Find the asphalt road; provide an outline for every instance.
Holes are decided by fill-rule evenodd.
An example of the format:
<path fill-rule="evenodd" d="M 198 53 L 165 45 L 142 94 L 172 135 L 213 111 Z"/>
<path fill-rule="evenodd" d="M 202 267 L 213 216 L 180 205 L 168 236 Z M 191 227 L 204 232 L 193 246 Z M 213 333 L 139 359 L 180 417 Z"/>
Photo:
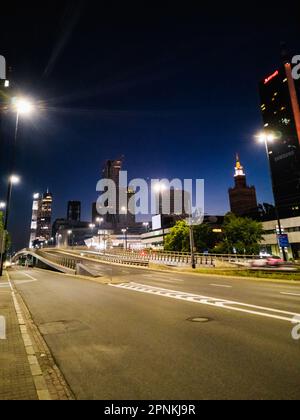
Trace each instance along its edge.
<path fill-rule="evenodd" d="M 106 286 L 85 280 L 44 271 L 20 269 L 10 271 L 11 278 L 24 299 L 35 321 L 43 335 L 67 381 L 78 399 L 300 399 L 300 341 L 293 340 L 291 333 L 294 326 L 291 321 L 295 313 L 300 313 L 300 286 L 256 282 L 230 278 L 196 277 L 191 275 L 166 273 L 103 265 L 103 271 L 120 281 L 120 285 Z M 210 321 L 205 323 L 192 322 L 188 320 L 193 317 L 204 317 Z"/>

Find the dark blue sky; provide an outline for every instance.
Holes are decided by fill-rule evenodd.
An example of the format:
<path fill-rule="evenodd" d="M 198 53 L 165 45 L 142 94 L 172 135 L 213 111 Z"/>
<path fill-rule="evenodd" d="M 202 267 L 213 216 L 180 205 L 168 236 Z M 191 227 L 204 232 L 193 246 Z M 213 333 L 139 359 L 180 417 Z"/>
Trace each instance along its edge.
<path fill-rule="evenodd" d="M 145 5 L 140 3 L 110 1 L 108 5 L 99 6 L 102 2 L 52 2 L 30 8 L 30 2 L 17 8 L 12 2 L 1 13 L 1 54 L 5 55 L 12 70 L 11 77 L 18 91 L 23 92 L 44 103 L 46 109 L 21 125 L 18 149 L 18 172 L 22 177 L 22 184 L 15 189 L 12 208 L 11 227 L 16 248 L 28 244 L 32 193 L 50 188 L 54 196 L 54 217 L 65 217 L 67 200 L 81 200 L 83 204 L 83 218 L 89 220 L 91 216 L 91 203 L 96 200 L 96 186 L 104 160 L 126 155 L 125 165 L 130 177 L 159 178 L 204 178 L 206 182 L 206 213 L 221 214 L 229 210 L 228 189 L 232 184 L 235 153 L 239 152 L 247 173 L 249 183 L 256 185 L 259 202 L 271 202 L 272 198 L 266 158 L 263 149 L 256 145 L 252 136 L 261 128 L 261 117 L 259 112 L 258 81 L 275 70 L 280 63 L 280 41 L 286 41 L 292 53 L 300 53 L 300 33 L 295 2 L 290 1 L 289 5 L 253 2 L 247 7 L 244 3 L 239 11 L 236 5 L 226 2 L 226 7 L 193 6 L 195 2 L 186 2 L 177 8 L 173 2 L 164 1 L 164 6 Z M 4 136 L 1 148 L 1 181 L 0 199 L 4 199 L 7 153 L 12 127 L 8 117 L 3 124 Z"/>

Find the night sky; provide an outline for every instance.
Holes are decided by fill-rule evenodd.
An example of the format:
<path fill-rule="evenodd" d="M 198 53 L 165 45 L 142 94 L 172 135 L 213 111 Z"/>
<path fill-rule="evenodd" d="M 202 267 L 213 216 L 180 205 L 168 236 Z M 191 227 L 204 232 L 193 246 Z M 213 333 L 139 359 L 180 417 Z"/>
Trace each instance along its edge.
<path fill-rule="evenodd" d="M 262 126 L 258 94 L 258 81 L 276 70 L 280 61 L 280 43 L 285 40 L 292 54 L 300 54 L 300 35 L 299 14 L 293 1 L 283 3 L 261 2 L 241 3 L 241 10 L 229 2 L 222 9 L 214 2 L 210 6 L 195 6 L 196 2 L 187 1 L 175 6 L 174 2 L 163 1 L 164 6 L 155 6 L 153 2 L 90 1 L 78 2 L 53 1 L 36 3 L 31 8 L 30 3 L 10 1 L 10 6 L 1 6 L 0 54 L 5 55 L 12 72 L 10 76 L 18 91 L 26 94 L 43 104 L 43 109 L 29 120 L 22 120 L 18 145 L 17 171 L 23 181 L 14 191 L 10 224 L 16 249 L 28 245 L 32 198 L 34 192 L 44 192 L 48 186 L 54 196 L 54 218 L 66 217 L 67 200 L 81 200 L 83 205 L 83 220 L 91 220 L 91 203 L 97 199 L 96 186 L 105 160 L 125 156 L 125 166 L 131 178 L 204 178 L 206 182 L 206 213 L 220 215 L 229 210 L 228 189 L 233 183 L 235 153 L 239 152 L 248 177 L 248 183 L 256 185 L 259 202 L 273 202 L 266 158 L 263 148 L 255 143 L 254 135 Z M 2 127 L 0 201 L 5 198 L 8 146 L 12 139 L 13 123 L 7 116 Z"/>

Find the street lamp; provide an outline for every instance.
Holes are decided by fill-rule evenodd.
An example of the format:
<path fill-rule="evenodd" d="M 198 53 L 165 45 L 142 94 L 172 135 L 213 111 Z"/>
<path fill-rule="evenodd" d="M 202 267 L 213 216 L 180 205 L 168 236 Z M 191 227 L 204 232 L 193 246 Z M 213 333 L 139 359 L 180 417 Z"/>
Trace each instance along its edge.
<path fill-rule="evenodd" d="M 122 232 L 124 236 L 124 243 L 125 251 L 127 251 L 128 247 L 128 239 L 127 235 L 128 231 L 128 228 L 124 229 L 122 229 Z"/>
<path fill-rule="evenodd" d="M 279 236 L 283 234 L 283 232 L 280 217 L 276 202 L 275 195 L 275 187 L 272 174 L 272 170 L 270 158 L 269 148 L 268 144 L 272 143 L 278 139 L 278 138 L 275 134 L 275 133 L 267 131 L 263 131 L 256 136 L 258 142 L 264 144 L 265 146 L 268 161 L 269 165 L 269 169 L 272 187 L 273 198 L 275 207 L 275 213 L 278 225 Z M 287 261 L 287 257 L 286 252 L 284 247 L 281 247 L 284 261 L 286 262 Z"/>
<path fill-rule="evenodd" d="M 158 195 L 158 205 L 159 207 L 158 212 L 161 217 L 162 234 L 163 238 L 163 246 L 165 249 L 165 233 L 163 213 L 163 199 L 162 194 L 167 190 L 167 186 L 162 182 L 157 182 L 153 187 L 154 193 L 155 191 Z"/>
<path fill-rule="evenodd" d="M 96 220 L 97 225 L 98 223 L 98 231 L 99 247 L 99 252 L 101 248 L 101 233 L 100 229 L 101 225 L 104 221 L 104 219 L 99 217 Z"/>
<path fill-rule="evenodd" d="M 73 248 L 73 243 L 74 239 L 73 232 L 74 231 L 70 230 L 66 233 L 68 233 L 68 238 L 69 238 L 68 243 L 69 247 L 71 245 Z M 70 241 L 70 237 L 71 239 L 71 244 Z"/>
<path fill-rule="evenodd" d="M 145 227 L 146 233 L 148 233 L 149 227 L 149 222 L 144 222 L 143 225 Z"/>
<path fill-rule="evenodd" d="M 10 172 L 12 174 L 14 173 L 15 169 L 16 154 L 18 133 L 19 127 L 19 120 L 21 116 L 28 116 L 34 111 L 34 107 L 31 101 L 23 97 L 13 98 L 11 109 L 16 115 L 14 139 L 12 150 L 12 156 Z M 12 192 L 13 185 L 19 183 L 20 179 L 16 175 L 11 175 L 8 180 L 7 193 L 6 208 L 4 226 L 2 241 L 2 246 L 0 250 L 1 255 L 0 260 L 0 276 L 2 276 L 3 272 L 4 255 L 5 253 L 4 247 L 6 242 L 6 234 L 8 227 L 10 207 Z"/>
<path fill-rule="evenodd" d="M 7 205 L 6 203 L 2 203 L 2 208 L 6 208 L 5 216 L 5 220 L 3 229 L 2 242 L 0 246 L 0 277 L 2 276 L 3 272 L 3 267 L 5 252 L 5 248 L 7 231 L 8 225 L 9 215 L 10 205 L 12 193 L 13 185 L 17 185 L 20 181 L 19 177 L 15 175 L 11 175 L 9 178 L 7 196 Z"/>
<path fill-rule="evenodd" d="M 94 225 L 93 223 L 89 225 L 90 229 L 91 229 L 92 239 L 92 246 L 94 246 L 94 242 L 93 238 L 94 240 L 93 236 L 93 232 L 95 228 L 95 223 Z"/>
<path fill-rule="evenodd" d="M 4 202 L 0 202 L 0 210 L 4 210 L 6 207 L 6 203 Z"/>

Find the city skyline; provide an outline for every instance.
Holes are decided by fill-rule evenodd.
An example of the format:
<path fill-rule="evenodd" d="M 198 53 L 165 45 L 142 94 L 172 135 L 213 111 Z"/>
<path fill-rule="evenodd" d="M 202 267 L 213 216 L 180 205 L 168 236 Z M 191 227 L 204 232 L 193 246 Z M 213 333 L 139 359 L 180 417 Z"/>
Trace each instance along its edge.
<path fill-rule="evenodd" d="M 16 2 L 12 0 L 1 6 L 0 100 L 0 400 L 79 401 L 100 401 L 100 415 L 116 415 L 135 418 L 158 415 L 200 417 L 202 401 L 235 400 L 299 400 L 300 288 L 300 45 L 299 4 L 293 1 L 286 4 L 254 1 L 243 4 L 234 2 L 157 2 L 66 0 Z"/>
<path fill-rule="evenodd" d="M 96 188 L 102 161 L 122 155 L 126 156 L 126 165 L 131 177 L 186 178 L 204 178 L 206 182 L 206 212 L 212 214 L 226 213 L 229 209 L 227 191 L 232 179 L 232 158 L 236 152 L 241 153 L 249 177 L 257 188 L 258 202 L 273 202 L 266 158 L 263 150 L 255 144 L 254 136 L 262 126 L 259 103 L 258 81 L 273 73 L 280 65 L 280 42 L 285 39 L 292 53 L 297 53 L 295 40 L 298 29 L 291 18 L 271 40 L 266 37 L 271 23 L 265 23 L 263 18 L 269 11 L 263 9 L 252 28 L 250 16 L 245 21 L 246 29 L 229 14 L 226 26 L 220 17 L 209 29 L 190 16 L 184 23 L 186 30 L 182 41 L 174 36 L 178 29 L 176 20 L 170 23 L 168 36 L 164 33 L 163 22 L 169 22 L 166 12 L 158 23 L 158 34 L 163 42 L 159 45 L 156 38 L 146 40 L 150 20 L 145 18 L 146 30 L 133 25 L 125 38 L 122 66 L 117 71 L 114 64 L 118 58 L 111 56 L 111 51 L 118 52 L 118 45 L 108 37 L 113 32 L 121 36 L 122 28 L 115 32 L 115 21 L 111 29 L 106 26 L 92 29 L 86 25 L 88 11 L 82 10 L 68 42 L 55 62 L 50 60 L 53 43 L 44 40 L 51 34 L 50 21 L 58 21 L 64 6 L 56 6 L 50 14 L 37 22 L 35 28 L 41 28 L 43 20 L 47 23 L 41 41 L 45 47 L 39 63 L 32 59 L 40 45 L 38 41 L 30 42 L 25 55 L 21 52 L 16 56 L 12 49 L 17 41 L 13 36 L 9 39 L 5 35 L 6 47 L 3 51 L 13 72 L 9 76 L 20 88 L 45 104 L 45 110 L 30 121 L 23 122 L 19 147 L 18 165 L 22 183 L 15 191 L 13 199 L 15 204 L 12 209 L 12 235 L 17 238 L 17 232 L 29 221 L 32 194 L 48 185 L 55 196 L 53 219 L 63 216 L 65 202 L 76 199 L 83 202 L 82 219 L 90 219 L 90 203 L 97 199 Z M 85 63 L 94 59 L 95 70 L 88 82 L 85 77 L 88 68 L 83 63 L 76 66 L 74 74 L 70 74 L 72 63 L 84 51 Z M 96 59 L 94 54 L 84 50 L 78 39 L 79 30 L 83 30 L 91 48 L 104 54 L 106 61 Z M 145 64 L 140 67 L 134 53 L 140 45 L 135 36 L 138 30 L 149 49 L 141 53 Z M 104 30 L 109 39 L 108 43 L 100 46 L 96 41 Z M 282 18 L 282 10 L 272 9 L 272 23 Z M 7 127 L 4 147 L 9 140 L 9 127 Z M 209 69 L 202 65 L 204 58 L 210 62 Z M 33 162 L 39 162 L 44 169 L 40 172 Z M 112 23 L 112 12 L 108 6 L 106 12 Z M 258 41 L 269 48 L 256 49 Z M 27 42 L 33 37 L 34 29 L 27 34 Z M 2 178 L 1 197 L 6 189 Z M 238 36 L 239 41 L 232 43 L 230 38 Z M 207 11 L 200 14 L 202 24 Z M 69 90 L 76 80 L 75 91 Z M 235 67 L 227 66 L 228 62 L 235 63 Z M 15 208 L 23 210 L 17 216 Z M 218 56 L 211 52 L 217 47 Z M 71 157 L 67 160 L 63 159 L 66 154 Z M 223 83 L 226 78 L 232 83 Z M 23 25 L 21 18 L 16 21 Z M 62 37 L 59 33 L 57 44 Z M 54 88 L 54 94 L 48 94 Z"/>

